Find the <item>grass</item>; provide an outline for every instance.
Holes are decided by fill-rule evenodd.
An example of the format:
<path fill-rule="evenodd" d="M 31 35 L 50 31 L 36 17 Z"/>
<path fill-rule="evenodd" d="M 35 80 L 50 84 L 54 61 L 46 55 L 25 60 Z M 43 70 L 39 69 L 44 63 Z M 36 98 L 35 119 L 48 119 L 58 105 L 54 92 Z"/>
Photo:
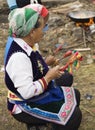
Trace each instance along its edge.
<path fill-rule="evenodd" d="M 95 130 L 94 126 L 95 122 L 95 72 L 94 74 L 95 67 L 95 63 L 92 64 L 84 66 L 83 65 L 77 73 L 76 71 L 75 78 L 76 79 L 74 79 L 77 85 L 76 88 L 78 88 L 80 90 L 81 96 L 81 102 L 80 107 L 82 111 L 83 115 L 83 117 L 81 125 L 79 130 Z M 91 98 L 90 100 L 86 98 L 87 93 L 88 94 L 92 96 L 92 100 Z"/>

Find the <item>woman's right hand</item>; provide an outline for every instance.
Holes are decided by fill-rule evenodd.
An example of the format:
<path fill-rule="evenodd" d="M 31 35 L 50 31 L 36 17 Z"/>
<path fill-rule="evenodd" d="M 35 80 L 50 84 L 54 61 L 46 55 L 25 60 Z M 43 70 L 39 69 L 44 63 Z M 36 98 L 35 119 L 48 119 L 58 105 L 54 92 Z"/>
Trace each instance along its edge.
<path fill-rule="evenodd" d="M 64 72 L 60 71 L 60 68 L 62 68 L 58 65 L 50 69 L 44 77 L 48 83 L 52 80 L 60 77 Z"/>

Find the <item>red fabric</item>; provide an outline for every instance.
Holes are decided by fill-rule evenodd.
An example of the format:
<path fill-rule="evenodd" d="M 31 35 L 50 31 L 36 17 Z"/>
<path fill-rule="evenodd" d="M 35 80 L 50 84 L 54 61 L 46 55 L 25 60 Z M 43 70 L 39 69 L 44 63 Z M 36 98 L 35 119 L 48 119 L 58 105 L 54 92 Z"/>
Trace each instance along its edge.
<path fill-rule="evenodd" d="M 95 0 L 92 0 L 92 3 L 95 4 Z"/>
<path fill-rule="evenodd" d="M 45 18 L 48 14 L 49 13 L 47 9 L 43 6 L 41 13 L 41 16 Z"/>
<path fill-rule="evenodd" d="M 41 79 L 44 85 L 44 89 L 46 90 L 47 88 L 47 83 L 44 77 L 42 78 Z"/>

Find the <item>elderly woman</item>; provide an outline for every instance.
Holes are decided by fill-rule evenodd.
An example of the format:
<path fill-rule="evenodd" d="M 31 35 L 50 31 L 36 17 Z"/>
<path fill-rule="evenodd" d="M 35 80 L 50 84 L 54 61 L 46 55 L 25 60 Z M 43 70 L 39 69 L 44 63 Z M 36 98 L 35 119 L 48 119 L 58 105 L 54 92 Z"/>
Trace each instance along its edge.
<path fill-rule="evenodd" d="M 49 69 L 48 66 L 41 55 L 37 49 L 36 51 L 35 43 L 39 42 L 43 36 L 43 29 L 44 29 L 48 19 L 49 14 L 47 9 L 43 6 L 39 4 L 34 4 L 26 6 L 23 8 L 15 9 L 10 13 L 8 18 L 9 20 L 9 33 L 12 38 L 13 38 L 12 43 L 6 46 L 5 59 L 5 82 L 8 89 L 8 109 L 11 113 L 13 117 L 19 121 L 30 124 L 34 121 L 35 123 L 40 121 L 41 122 L 43 121 L 51 123 L 54 129 L 55 130 L 78 130 L 78 129 L 80 125 L 82 116 L 81 112 L 79 108 L 79 102 L 77 99 L 77 97 L 73 87 L 67 87 L 55 85 L 54 80 L 54 79 L 58 78 L 63 75 L 64 72 L 61 71 L 61 66 L 59 65 Z"/>
<path fill-rule="evenodd" d="M 41 0 L 7 0 L 7 3 L 9 7 L 10 11 L 14 9 L 23 7 L 30 4 L 38 4 L 36 3 L 42 4 Z M 58 60 L 53 56 L 51 55 L 46 58 L 45 59 L 46 63 L 49 65 L 55 64 Z M 8 43 L 8 44 L 12 42 L 12 37 L 9 36 L 7 41 Z M 47 31 L 48 29 L 48 24 L 44 29 L 43 31 Z M 39 46 L 37 42 L 35 45 L 37 50 L 37 47 L 39 50 Z M 71 78 L 73 77 L 69 74 L 68 73 L 68 77 L 72 77 Z M 73 82 L 73 81 L 72 80 L 72 82 Z"/>

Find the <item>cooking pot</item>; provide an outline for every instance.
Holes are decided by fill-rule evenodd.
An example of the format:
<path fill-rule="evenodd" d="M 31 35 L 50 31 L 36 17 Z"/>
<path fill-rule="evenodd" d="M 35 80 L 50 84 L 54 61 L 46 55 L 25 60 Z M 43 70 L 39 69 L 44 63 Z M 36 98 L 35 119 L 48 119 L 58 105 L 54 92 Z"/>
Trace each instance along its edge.
<path fill-rule="evenodd" d="M 90 18 L 93 18 L 94 23 L 95 21 L 95 12 L 91 11 L 86 11 L 83 10 L 79 11 L 74 11 L 69 13 L 68 15 L 72 21 L 79 23 L 88 23 Z"/>

